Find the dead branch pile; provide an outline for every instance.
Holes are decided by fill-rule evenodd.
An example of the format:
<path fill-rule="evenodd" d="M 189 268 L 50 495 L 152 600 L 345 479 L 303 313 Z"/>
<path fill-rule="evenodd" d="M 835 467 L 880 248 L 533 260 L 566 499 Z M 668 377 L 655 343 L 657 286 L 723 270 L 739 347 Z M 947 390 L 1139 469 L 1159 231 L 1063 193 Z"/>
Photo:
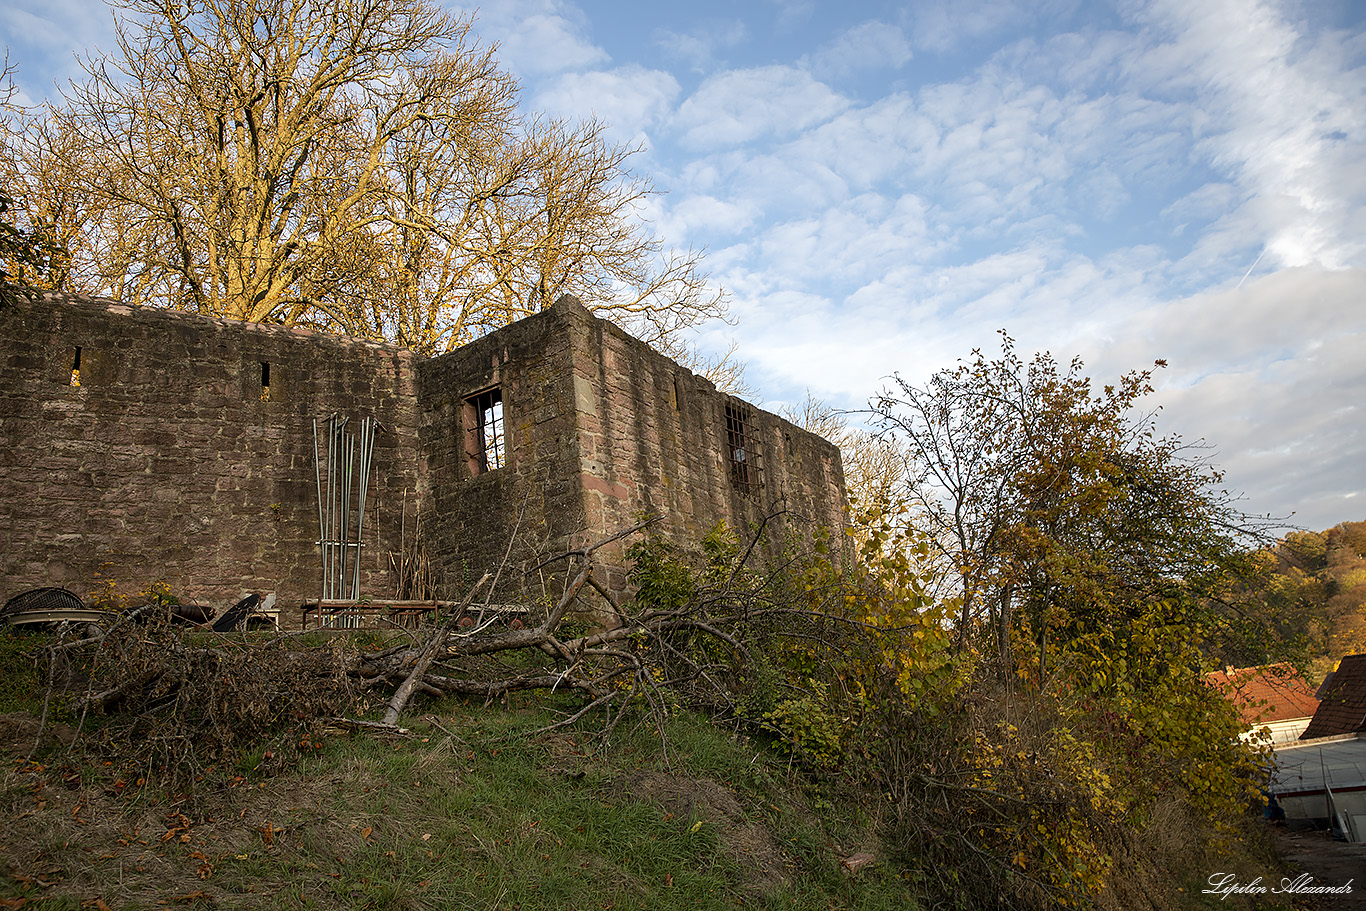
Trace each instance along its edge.
<path fill-rule="evenodd" d="M 395 724 L 411 693 L 472 696 L 491 701 L 516 691 L 535 689 L 583 694 L 585 703 L 561 722 L 568 725 L 597 709 L 608 709 L 642 699 L 653 712 L 666 712 L 672 696 L 700 686 L 716 695 L 729 690 L 716 676 L 730 673 L 747 650 L 738 637 L 726 629 L 742 618 L 736 615 L 713 619 L 710 609 L 728 598 L 696 599 L 665 608 L 620 602 L 594 578 L 593 553 L 605 545 L 643 530 L 648 520 L 585 548 L 544 560 L 537 569 L 558 561 L 569 561 L 572 573 L 556 603 L 523 629 L 503 626 L 468 607 L 484 580 L 480 580 L 461 609 L 424 642 L 360 656 L 355 672 L 368 684 L 384 681 L 400 685 L 385 714 L 385 723 Z M 696 635 L 714 641 L 714 660 L 704 660 L 690 641 Z M 608 621 L 587 627 L 579 620 L 585 613 Z M 616 722 L 608 721 L 608 734 Z"/>
<path fill-rule="evenodd" d="M 263 741 L 279 739 L 279 745 L 307 743 L 317 736 L 326 719 L 348 710 L 355 704 L 354 657 L 335 644 L 306 649 L 288 648 L 286 641 L 258 642 L 239 636 L 217 636 L 163 621 L 137 623 L 127 617 L 82 639 L 56 643 L 52 648 L 85 668 L 83 686 L 71 686 L 69 673 L 61 694 L 75 720 L 78 743 L 131 765 L 193 776 L 210 764 Z"/>
<path fill-rule="evenodd" d="M 193 772 L 248 745 L 274 741 L 283 750 L 314 742 L 322 728 L 384 704 L 382 727 L 393 731 L 415 695 L 464 695 L 491 701 L 525 689 L 580 695 L 554 727 L 571 724 L 600 709 L 605 743 L 631 704 L 661 718 L 681 703 L 731 712 L 755 653 L 767 650 L 766 632 L 781 626 L 785 637 L 816 643 L 829 639 L 819 615 L 775 602 L 771 587 L 742 570 L 751 550 L 733 553 L 729 567 L 704 588 L 686 584 L 674 595 L 618 600 L 594 577 L 594 553 L 603 546 L 643 530 L 648 521 L 584 548 L 544 560 L 536 569 L 567 562 L 564 589 L 550 606 L 528 606 L 517 622 L 504 622 L 496 612 L 476 604 L 487 575 L 437 627 L 386 648 L 366 652 L 343 638 L 318 647 L 302 647 L 295 637 L 216 636 L 166 624 L 121 622 L 85 640 L 55 646 L 71 653 L 85 652 L 89 679 L 84 691 L 70 694 L 72 708 L 95 745 L 154 769 Z"/>

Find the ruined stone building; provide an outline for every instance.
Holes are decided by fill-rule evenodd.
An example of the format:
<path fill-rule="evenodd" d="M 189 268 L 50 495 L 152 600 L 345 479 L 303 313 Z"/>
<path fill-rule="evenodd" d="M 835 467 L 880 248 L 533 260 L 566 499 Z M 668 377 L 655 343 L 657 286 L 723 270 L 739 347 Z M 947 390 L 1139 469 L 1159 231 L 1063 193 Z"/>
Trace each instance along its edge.
<path fill-rule="evenodd" d="M 419 537 L 448 598 L 503 561 L 516 531 L 510 579 L 541 556 L 589 544 L 654 512 L 661 532 L 694 542 L 721 521 L 740 531 L 781 510 L 780 528 L 801 535 L 844 523 L 844 486 L 839 452 L 831 443 L 728 395 L 570 299 L 442 356 L 427 358 L 396 347 L 295 328 L 239 322 L 50 294 L 0 310 L 0 601 L 35 586 L 63 585 L 84 596 L 106 582 L 130 594 L 159 579 L 183 600 L 221 607 L 249 592 L 277 593 L 281 623 L 298 625 L 298 605 L 319 598 L 321 579 L 319 488 L 324 486 L 315 430 L 334 416 L 377 420 L 356 582 L 362 598 L 394 598 L 391 559 Z M 605 550 L 603 583 L 625 588 L 624 549 Z"/>

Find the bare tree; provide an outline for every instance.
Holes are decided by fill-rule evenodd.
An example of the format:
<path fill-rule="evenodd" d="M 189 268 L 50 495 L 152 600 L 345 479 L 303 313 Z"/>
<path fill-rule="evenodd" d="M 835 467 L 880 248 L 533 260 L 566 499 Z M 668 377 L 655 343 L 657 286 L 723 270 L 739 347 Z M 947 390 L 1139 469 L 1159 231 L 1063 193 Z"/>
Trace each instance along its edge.
<path fill-rule="evenodd" d="M 857 512 L 900 512 L 901 485 L 906 475 L 907 457 L 894 438 L 849 425 L 846 412 L 837 409 L 815 396 L 808 390 L 805 398 L 798 405 L 784 410 L 783 416 L 797 425 L 834 443 L 840 448 L 847 491 Z"/>
<path fill-rule="evenodd" d="M 24 186 L 28 217 L 51 223 L 64 241 L 71 269 L 35 277 L 40 283 L 112 295 L 130 303 L 169 306 L 233 318 L 302 323 L 440 353 L 573 293 L 659 346 L 675 344 L 682 330 L 726 313 L 726 296 L 710 287 L 695 255 L 665 252 L 638 214 L 640 204 L 653 190 L 628 169 L 633 150 L 607 141 L 603 124 L 523 119 L 516 110 L 518 84 L 470 34 L 470 19 L 450 15 L 431 0 L 223 0 L 123 0 L 114 56 L 86 60 L 87 80 L 72 86 L 65 101 L 7 130 L 3 168 Z"/>
<path fill-rule="evenodd" d="M 905 452 L 902 471 L 892 485 L 903 499 L 909 520 L 926 529 L 944 577 L 955 577 L 960 617 L 958 626 L 959 646 L 981 612 L 997 571 L 1001 537 L 1013 519 L 1007 504 L 1013 462 L 1019 454 L 1004 442 L 1013 428 L 1012 416 L 999 398 L 981 392 L 979 375 L 963 367 L 937 372 L 925 387 L 917 387 L 895 376 L 896 389 L 883 392 L 873 403 L 872 411 L 879 430 L 879 438 Z"/>

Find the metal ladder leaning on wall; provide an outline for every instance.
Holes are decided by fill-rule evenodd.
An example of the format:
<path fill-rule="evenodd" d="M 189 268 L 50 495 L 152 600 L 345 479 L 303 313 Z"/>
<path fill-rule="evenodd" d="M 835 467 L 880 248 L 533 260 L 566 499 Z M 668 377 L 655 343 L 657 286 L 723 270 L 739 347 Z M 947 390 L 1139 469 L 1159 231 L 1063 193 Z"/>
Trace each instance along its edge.
<path fill-rule="evenodd" d="M 317 418 L 313 419 L 315 463 L 322 565 L 321 601 L 360 601 L 360 561 L 367 492 L 376 430 L 381 428 L 371 417 L 361 419 L 358 432 L 347 431 L 350 419 L 334 414 L 325 421 L 322 432 Z M 339 611 L 324 616 L 320 609 L 319 626 L 339 628 L 354 628 L 360 624 L 360 613 Z"/>

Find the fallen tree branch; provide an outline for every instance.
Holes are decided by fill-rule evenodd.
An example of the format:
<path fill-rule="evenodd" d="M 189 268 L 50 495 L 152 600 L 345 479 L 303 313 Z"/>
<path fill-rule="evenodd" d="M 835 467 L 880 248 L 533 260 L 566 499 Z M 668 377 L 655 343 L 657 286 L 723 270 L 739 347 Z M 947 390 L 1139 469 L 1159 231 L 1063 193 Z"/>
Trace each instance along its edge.
<path fill-rule="evenodd" d="M 391 697 L 381 723 L 390 726 L 396 726 L 397 721 L 413 692 L 421 683 L 437 653 L 441 651 L 451 630 L 460 619 L 480 589 L 490 579 L 490 574 L 486 574 L 475 584 L 460 605 L 435 632 L 423 648 L 415 663 L 412 671 Z"/>
<path fill-rule="evenodd" d="M 342 729 L 354 732 L 359 731 L 369 731 L 384 735 L 410 736 L 411 732 L 407 729 L 394 725 L 340 716 L 330 719 L 330 723 Z"/>
<path fill-rule="evenodd" d="M 92 676 L 81 709 L 118 712 L 128 726 L 156 733 L 139 735 L 146 761 L 182 766 L 189 771 L 273 725 L 293 727 L 292 738 L 342 717 L 355 730 L 395 733 L 415 694 L 496 699 L 518 691 L 578 694 L 582 702 L 562 724 L 572 724 L 594 710 L 607 709 L 598 737 L 604 747 L 637 706 L 660 723 L 683 698 L 693 704 L 734 712 L 737 672 L 763 655 L 773 621 L 789 615 L 757 587 L 764 582 L 731 572 L 709 587 L 700 586 L 686 602 L 664 608 L 626 598 L 598 581 L 595 556 L 601 548 L 646 528 L 654 519 L 646 519 L 582 548 L 547 558 L 540 566 L 564 559 L 562 590 L 551 604 L 488 605 L 490 573 L 483 576 L 436 628 L 402 632 L 372 652 L 358 652 L 344 639 L 315 648 L 299 648 L 282 636 L 202 647 L 165 624 L 134 630 L 125 622 L 95 648 L 103 672 Z M 380 696 L 382 720 L 359 723 L 346 715 L 359 714 L 357 698 L 382 686 L 392 690 Z M 822 630 L 784 621 L 782 637 L 819 636 Z M 577 619 L 596 616 L 611 628 L 572 629 Z M 285 715 L 272 708 L 277 697 L 292 706 Z M 756 552 L 752 546 L 737 556 L 741 564 Z M 598 599 L 610 614 L 592 614 Z"/>
<path fill-rule="evenodd" d="M 434 687 L 446 694 L 496 698 L 511 692 L 532 689 L 544 689 L 553 691 L 562 688 L 578 689 L 598 698 L 610 693 L 592 681 L 565 673 L 534 674 L 493 681 L 485 681 L 454 678 L 429 674 L 426 679 Z"/>

